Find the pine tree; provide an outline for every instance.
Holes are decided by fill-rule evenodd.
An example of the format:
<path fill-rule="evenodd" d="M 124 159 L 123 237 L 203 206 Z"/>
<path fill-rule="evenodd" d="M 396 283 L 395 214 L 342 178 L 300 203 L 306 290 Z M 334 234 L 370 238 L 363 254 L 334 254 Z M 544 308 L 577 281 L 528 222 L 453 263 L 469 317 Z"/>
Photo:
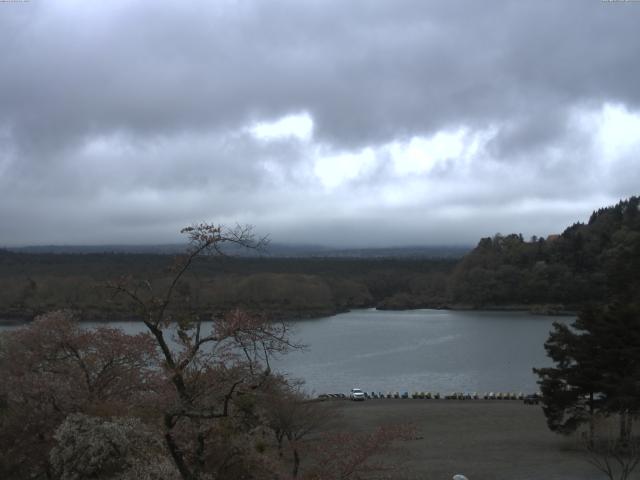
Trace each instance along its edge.
<path fill-rule="evenodd" d="M 556 367 L 535 369 L 543 396 L 543 408 L 550 430 L 566 434 L 574 431 L 582 424 L 590 422 L 590 438 L 593 439 L 593 422 L 595 414 L 620 415 L 620 441 L 628 441 L 633 416 L 640 412 L 640 316 L 637 306 L 630 304 L 615 303 L 604 307 L 591 307 L 583 310 L 571 326 L 556 323 L 544 347 Z"/>

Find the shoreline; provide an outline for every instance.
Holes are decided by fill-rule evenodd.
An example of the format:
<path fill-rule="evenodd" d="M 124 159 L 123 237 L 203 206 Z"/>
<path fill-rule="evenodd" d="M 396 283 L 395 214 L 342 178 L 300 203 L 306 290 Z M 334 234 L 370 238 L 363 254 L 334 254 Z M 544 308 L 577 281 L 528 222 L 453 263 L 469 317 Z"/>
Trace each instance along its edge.
<path fill-rule="evenodd" d="M 533 305 L 489 305 L 480 307 L 471 305 L 458 304 L 444 305 L 417 306 L 410 308 L 394 308 L 375 306 L 362 306 L 351 308 L 342 308 L 324 311 L 289 312 L 272 315 L 274 321 L 281 321 L 288 322 L 300 320 L 309 320 L 329 317 L 356 310 L 373 309 L 379 311 L 405 311 L 428 310 L 444 310 L 470 312 L 525 312 L 535 315 L 551 316 L 574 317 L 578 314 L 577 310 L 556 308 L 561 306 Z M 0 326 L 15 326 L 28 325 L 38 316 L 43 314 L 10 313 L 5 316 L 0 312 Z M 143 322 L 142 318 L 135 316 L 112 316 L 100 317 L 92 315 L 84 317 L 81 313 L 79 323 L 91 322 L 100 323 Z M 206 319 L 202 321 L 212 321 Z"/>
<path fill-rule="evenodd" d="M 486 305 L 480 306 L 468 304 L 442 304 L 432 305 L 426 304 L 423 306 L 413 306 L 409 308 L 385 306 L 381 306 L 373 307 L 377 310 L 386 311 L 406 311 L 426 309 L 435 310 L 468 311 L 489 312 L 493 311 L 498 312 L 527 312 L 532 314 L 552 316 L 577 316 L 578 312 L 577 306 L 568 307 L 561 305 L 529 304 L 493 305 Z"/>

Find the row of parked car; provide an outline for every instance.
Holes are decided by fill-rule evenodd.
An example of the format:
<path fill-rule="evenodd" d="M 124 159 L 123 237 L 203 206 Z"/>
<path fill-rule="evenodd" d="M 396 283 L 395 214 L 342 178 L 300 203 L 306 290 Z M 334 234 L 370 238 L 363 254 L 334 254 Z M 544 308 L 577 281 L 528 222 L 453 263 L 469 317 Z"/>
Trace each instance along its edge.
<path fill-rule="evenodd" d="M 522 393 L 517 393 L 490 392 L 482 394 L 463 392 L 457 392 L 441 396 L 440 393 L 424 392 L 414 392 L 410 394 L 407 392 L 402 393 L 398 392 L 366 392 L 359 388 L 354 388 L 349 391 L 348 399 L 355 401 L 363 401 L 366 399 L 432 399 L 465 400 L 476 400 L 480 399 L 491 400 L 522 400 L 526 404 L 538 404 L 540 400 L 540 394 L 534 394 L 526 395 Z M 318 396 L 320 398 L 348 398 L 343 394 L 327 394 Z"/>
<path fill-rule="evenodd" d="M 522 393 L 518 393 L 506 392 L 507 393 L 499 392 L 490 392 L 482 394 L 479 394 L 475 392 L 471 393 L 464 393 L 456 392 L 445 396 L 446 399 L 450 399 L 467 400 L 471 399 L 500 400 L 524 400 L 526 396 Z"/>

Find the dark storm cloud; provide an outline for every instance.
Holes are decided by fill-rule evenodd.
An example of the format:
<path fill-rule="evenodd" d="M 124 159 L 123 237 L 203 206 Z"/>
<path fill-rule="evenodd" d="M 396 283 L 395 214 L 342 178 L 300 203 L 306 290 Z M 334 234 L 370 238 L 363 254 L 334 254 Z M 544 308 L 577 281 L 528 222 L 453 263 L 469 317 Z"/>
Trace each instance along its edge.
<path fill-rule="evenodd" d="M 618 105 L 632 113 L 640 110 L 640 63 L 639 4 L 575 0 L 523 2 L 428 2 L 413 0 L 328 2 L 324 1 L 114 2 L 36 2 L 0 5 L 0 34 L 4 49 L 0 61 L 0 184 L 5 200 L 0 208 L 0 220 L 14 227 L 0 236 L 0 243 L 36 243 L 34 224 L 46 225 L 46 241 L 144 240 L 145 232 L 166 232 L 195 219 L 212 218 L 264 221 L 268 229 L 307 239 L 330 237 L 332 221 L 342 225 L 389 213 L 398 226 L 417 238 L 429 230 L 414 227 L 422 210 L 456 208 L 477 213 L 464 236 L 470 240 L 490 229 L 518 228 L 520 217 L 508 208 L 521 208 L 526 201 L 554 200 L 569 223 L 603 202 L 632 194 L 637 173 L 616 181 L 612 172 L 628 171 L 637 159 L 635 147 L 604 166 L 587 128 L 575 126 L 583 112 L 600 112 L 605 104 Z M 427 171 L 398 177 L 385 145 L 458 129 L 493 132 L 472 159 L 444 158 Z M 377 161 L 335 187 L 318 181 L 313 165 L 319 151 L 329 154 L 353 153 L 368 147 L 376 150 Z M 260 141 L 248 132 L 252 124 L 306 111 L 313 120 L 313 138 Z M 461 230 L 434 211 L 427 215 L 432 225 L 440 223 L 441 238 L 461 238 Z M 584 172 L 604 170 L 611 183 L 603 185 Z M 505 209 L 484 216 L 474 209 L 478 204 Z M 387 203 L 361 202 L 357 197 L 389 198 Z M 557 228 L 552 222 L 540 229 Z M 562 210 L 563 201 L 574 206 Z M 538 214 L 550 211 L 541 205 Z"/>
<path fill-rule="evenodd" d="M 23 145 L 61 144 L 96 131 L 125 128 L 148 135 L 181 128 L 236 127 L 253 117 L 282 115 L 294 109 L 307 108 L 316 121 L 317 133 L 334 142 L 376 142 L 388 140 L 400 133 L 424 133 L 447 124 L 500 122 L 532 112 L 540 121 L 563 114 L 562 108 L 584 101 L 608 99 L 637 106 L 640 96 L 634 80 L 640 77 L 637 19 L 634 14 L 593 2 L 491 2 L 398 2 L 335 2 L 273 2 L 204 4 L 199 2 L 86 5 L 81 3 L 28 6 L 3 30 L 11 32 L 8 55 L 4 56 L 3 116 Z"/>

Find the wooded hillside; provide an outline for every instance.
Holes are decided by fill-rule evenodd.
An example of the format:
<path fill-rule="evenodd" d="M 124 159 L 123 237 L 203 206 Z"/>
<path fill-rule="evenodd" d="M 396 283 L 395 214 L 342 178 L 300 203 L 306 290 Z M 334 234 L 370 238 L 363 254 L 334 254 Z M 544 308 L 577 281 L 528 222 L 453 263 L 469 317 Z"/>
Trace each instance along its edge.
<path fill-rule="evenodd" d="M 496 235 L 492 238 L 483 238 L 472 252 L 465 256 L 455 269 L 450 279 L 450 300 L 455 303 L 463 303 L 478 306 L 512 304 L 557 304 L 572 308 L 580 306 L 588 302 L 601 302 L 613 295 L 631 295 L 638 291 L 640 273 L 640 214 L 638 197 L 633 197 L 614 206 L 600 209 L 592 214 L 587 224 L 577 223 L 569 227 L 562 234 L 546 238 L 533 238 L 526 242 L 521 235 Z"/>

